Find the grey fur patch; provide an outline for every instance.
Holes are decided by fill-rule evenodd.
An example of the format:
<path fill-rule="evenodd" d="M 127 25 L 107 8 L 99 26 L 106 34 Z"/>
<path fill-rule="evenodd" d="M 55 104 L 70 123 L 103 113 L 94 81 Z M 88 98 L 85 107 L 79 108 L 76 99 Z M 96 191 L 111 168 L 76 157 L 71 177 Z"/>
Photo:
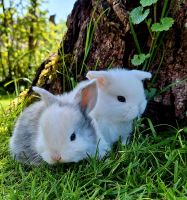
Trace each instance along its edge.
<path fill-rule="evenodd" d="M 40 101 L 33 104 L 24 110 L 22 114 L 19 117 L 15 125 L 15 126 L 12 138 L 11 136 L 10 147 L 10 152 L 13 157 L 18 161 L 25 164 L 32 165 L 36 165 L 40 164 L 43 160 L 41 156 L 37 153 L 35 149 L 36 137 L 38 133 L 39 123 L 40 117 L 43 112 L 47 107 L 43 101 Z M 58 101 L 57 103 L 59 107 L 70 107 L 76 110 L 78 110 L 82 113 L 82 117 L 80 120 L 79 124 L 77 126 L 78 134 L 82 135 L 82 137 L 85 137 L 83 134 L 87 134 L 89 132 L 89 135 L 86 136 L 89 141 L 86 142 L 93 141 L 95 137 L 95 142 L 96 144 L 96 139 L 95 135 L 96 135 L 95 129 L 93 125 L 92 120 L 87 114 L 86 112 L 82 112 L 79 105 L 77 105 L 69 103 L 65 103 Z M 85 131 L 85 130 L 89 130 L 89 131 Z"/>
<path fill-rule="evenodd" d="M 20 162 L 27 164 L 31 164 L 38 165 L 42 160 L 41 156 L 37 154 L 37 153 L 34 148 L 35 139 L 38 132 L 38 127 L 39 119 L 41 115 L 45 108 L 44 102 L 40 101 L 39 101 L 26 108 L 20 116 L 17 121 L 14 130 L 12 138 L 11 136 L 10 150 L 11 154 L 14 158 Z"/>

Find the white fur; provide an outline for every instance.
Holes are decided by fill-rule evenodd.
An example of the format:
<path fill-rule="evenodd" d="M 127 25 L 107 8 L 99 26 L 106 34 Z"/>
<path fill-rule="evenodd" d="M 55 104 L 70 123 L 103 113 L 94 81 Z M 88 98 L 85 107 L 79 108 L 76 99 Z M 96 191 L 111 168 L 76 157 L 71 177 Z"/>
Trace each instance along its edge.
<path fill-rule="evenodd" d="M 68 163 L 66 162 L 77 162 L 87 157 L 87 155 L 95 156 L 96 148 L 96 135 L 95 130 L 90 129 L 86 127 L 84 123 L 81 126 L 81 119 L 83 122 L 83 113 L 77 108 L 77 104 L 81 104 L 82 99 L 84 98 L 82 93 L 86 87 L 86 89 L 92 86 L 91 90 L 93 94 L 89 99 L 85 108 L 86 112 L 90 112 L 95 105 L 96 99 L 97 98 L 95 82 L 87 82 L 83 85 L 78 85 L 75 89 L 68 94 L 61 95 L 56 97 L 56 101 L 59 101 L 63 106 L 59 106 L 58 104 L 54 104 L 47 108 L 42 114 L 39 123 L 39 131 L 35 146 L 36 150 L 42 157 L 47 163 L 52 164 L 57 161 L 52 158 L 56 156 L 60 158 L 58 162 Z M 45 97 L 49 96 L 49 98 L 45 98 L 41 95 L 47 101 L 52 99 L 55 103 L 55 99 L 45 93 L 41 92 Z M 71 134 L 75 132 L 77 138 L 73 141 L 70 140 Z M 92 101 L 92 104 L 90 110 L 87 109 Z"/>
<path fill-rule="evenodd" d="M 89 155 L 94 156 L 96 152 L 97 144 L 99 142 L 99 156 L 103 157 L 108 149 L 109 148 L 103 139 L 101 143 L 98 141 L 102 138 L 96 130 L 91 119 L 88 115 L 95 105 L 97 97 L 97 91 L 96 80 L 92 81 L 87 81 L 80 84 L 71 92 L 62 95 L 56 96 L 41 88 L 33 87 L 33 90 L 41 96 L 42 100 L 31 105 L 23 111 L 16 123 L 13 134 L 10 141 L 10 149 L 12 156 L 16 158 L 19 162 L 37 165 L 43 160 L 50 164 L 59 162 L 63 163 L 72 162 L 77 162 L 85 158 Z M 76 135 L 76 139 L 72 141 L 71 137 L 74 132 Z"/>
<path fill-rule="evenodd" d="M 77 162 L 87 157 L 87 155 L 94 156 L 97 149 L 98 151 L 99 158 L 101 158 L 105 155 L 109 148 L 108 144 L 102 139 L 101 141 L 102 136 L 93 121 L 92 124 L 95 128 L 94 137 L 92 138 L 86 137 L 86 135 L 82 133 L 83 137 L 78 137 L 73 143 L 69 139 L 71 135 L 75 130 L 82 118 L 82 115 L 79 110 L 76 110 L 70 107 L 65 107 L 62 109 L 56 104 L 54 104 L 44 111 L 40 119 L 39 124 L 39 132 L 38 137 L 36 141 L 35 147 L 37 151 L 47 163 L 51 164 L 56 163 L 56 161 L 52 159 L 53 155 L 59 155 L 61 159 L 57 161 L 60 162 Z M 83 89 L 93 85 L 93 86 L 97 85 L 95 81 L 83 81 L 78 84 L 76 88 L 68 93 L 64 93 L 63 95 L 59 95 L 55 96 L 50 94 L 47 94 L 46 91 L 40 91 L 39 92 L 40 88 L 36 88 L 38 92 L 46 102 L 48 104 L 49 101 L 54 103 L 55 101 L 60 102 L 63 104 L 69 103 L 78 104 L 82 98 L 81 93 Z M 97 95 L 97 89 L 90 88 L 90 96 L 87 108 L 88 112 L 92 110 L 96 103 Z M 84 130 L 80 125 L 80 132 L 88 131 L 90 130 Z M 95 139 L 95 141 L 90 139 Z"/>
<path fill-rule="evenodd" d="M 51 164 L 56 163 L 52 158 L 54 154 L 60 155 L 61 159 L 60 158 L 59 162 L 76 162 L 88 156 L 86 154 L 94 155 L 96 146 L 94 141 L 89 141 L 89 138 L 83 137 L 76 135 L 76 141 L 70 141 L 70 137 L 72 133 L 76 130 L 76 127 L 82 117 L 81 113 L 77 110 L 66 107 L 59 109 L 59 106 L 55 104 L 49 108 L 45 111 L 43 113 L 40 119 L 39 124 L 39 131 L 38 138 L 36 144 L 36 149 L 38 153 L 42 156 L 45 161 Z"/>
<path fill-rule="evenodd" d="M 143 85 L 142 80 L 151 78 L 151 73 L 145 72 L 138 70 L 133 70 L 129 71 L 124 69 L 112 69 L 108 71 L 89 71 L 86 75 L 88 79 L 96 79 L 98 88 L 98 96 L 96 106 L 90 114 L 97 124 L 98 129 L 101 131 L 103 137 L 109 146 L 110 146 L 119 139 L 121 135 L 123 144 L 125 144 L 129 136 L 132 131 L 132 125 L 133 119 L 141 115 L 144 111 L 146 107 L 147 102 L 145 97 Z M 127 102 L 119 102 L 116 96 L 124 96 Z"/>

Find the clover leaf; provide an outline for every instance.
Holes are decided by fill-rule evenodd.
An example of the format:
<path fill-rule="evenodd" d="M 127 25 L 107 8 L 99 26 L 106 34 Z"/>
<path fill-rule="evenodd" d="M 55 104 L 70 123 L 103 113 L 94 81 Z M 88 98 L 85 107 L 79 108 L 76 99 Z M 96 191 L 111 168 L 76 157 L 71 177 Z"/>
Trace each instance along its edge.
<path fill-rule="evenodd" d="M 153 32 L 158 32 L 165 31 L 169 30 L 172 26 L 174 22 L 173 18 L 167 17 L 163 17 L 165 18 L 162 18 L 160 23 L 156 23 L 152 24 L 151 29 Z"/>
<path fill-rule="evenodd" d="M 146 59 L 150 57 L 150 56 L 149 52 L 148 54 L 142 54 L 142 53 L 138 55 L 136 54 L 135 54 L 131 61 L 131 62 L 134 66 L 138 66 L 142 64 Z"/>
<path fill-rule="evenodd" d="M 149 88 L 149 90 L 145 89 L 145 94 L 148 100 L 149 100 L 153 99 L 156 95 L 157 93 L 157 89 L 155 88 Z"/>
<path fill-rule="evenodd" d="M 149 6 L 153 4 L 157 3 L 158 0 L 141 0 L 140 3 L 142 6 L 143 7 Z"/>
<path fill-rule="evenodd" d="M 138 24 L 142 22 L 148 15 L 150 11 L 150 9 L 145 9 L 147 10 L 143 11 L 143 7 L 139 6 L 139 7 L 133 9 L 130 13 L 130 18 L 132 23 L 134 24 Z"/>

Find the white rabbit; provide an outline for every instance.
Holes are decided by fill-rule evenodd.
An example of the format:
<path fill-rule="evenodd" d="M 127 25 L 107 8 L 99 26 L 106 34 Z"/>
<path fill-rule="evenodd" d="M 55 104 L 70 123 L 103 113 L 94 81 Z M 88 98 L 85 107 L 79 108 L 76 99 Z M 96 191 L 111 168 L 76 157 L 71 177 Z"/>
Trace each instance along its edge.
<path fill-rule="evenodd" d="M 91 156 L 95 155 L 98 139 L 96 132 L 91 119 L 87 114 L 94 108 L 97 97 L 97 92 L 96 81 L 89 81 L 76 87 L 72 92 L 57 96 L 54 95 L 43 89 L 37 87 L 33 87 L 33 90 L 37 93 L 41 95 L 42 100 L 31 105 L 23 111 L 16 123 L 10 142 L 10 150 L 13 157 L 20 162 L 28 164 L 32 164 L 36 165 L 41 163 L 43 160 L 50 164 L 53 164 L 58 162 L 62 163 L 73 162 L 77 162 L 85 158 L 89 155 Z M 107 152 L 101 147 L 101 157 Z"/>
<path fill-rule="evenodd" d="M 110 146 L 119 139 L 121 135 L 123 145 L 127 143 L 127 139 L 132 131 L 132 123 L 135 118 L 141 115 L 144 111 L 146 107 L 147 101 L 145 97 L 143 85 L 142 80 L 151 78 L 151 73 L 138 70 L 131 70 L 131 71 L 123 69 L 112 69 L 107 71 L 89 71 L 86 76 L 89 80 L 96 79 L 98 87 L 98 96 L 97 100 L 96 105 L 90 114 L 92 118 L 94 118 L 99 129 L 108 145 Z"/>

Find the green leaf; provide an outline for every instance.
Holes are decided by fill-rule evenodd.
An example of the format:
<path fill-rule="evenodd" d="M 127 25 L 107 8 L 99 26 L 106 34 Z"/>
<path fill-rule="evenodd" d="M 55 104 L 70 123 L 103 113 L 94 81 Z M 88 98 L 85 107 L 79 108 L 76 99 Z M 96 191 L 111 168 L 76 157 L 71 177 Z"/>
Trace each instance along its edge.
<path fill-rule="evenodd" d="M 157 3 L 158 0 L 141 0 L 140 3 L 142 6 L 143 7 L 149 6 L 153 4 Z"/>
<path fill-rule="evenodd" d="M 145 89 L 145 94 L 148 100 L 149 99 L 150 100 L 151 98 L 152 100 L 153 96 L 154 98 L 157 92 L 157 89 L 155 88 L 150 88 L 149 90 Z"/>
<path fill-rule="evenodd" d="M 187 133 L 187 127 L 184 127 L 183 129 L 184 133 Z"/>
<path fill-rule="evenodd" d="M 130 18 L 132 23 L 134 24 L 138 24 L 142 22 L 148 15 L 150 11 L 150 9 L 145 9 L 147 10 L 143 11 L 143 7 L 140 6 L 134 9 L 130 12 Z"/>
<path fill-rule="evenodd" d="M 158 32 L 165 31 L 169 30 L 172 26 L 174 22 L 173 18 L 167 17 L 163 18 L 162 18 L 160 23 L 155 23 L 151 26 L 151 30 L 154 32 Z"/>
<path fill-rule="evenodd" d="M 131 61 L 131 62 L 134 66 L 138 66 L 142 64 L 146 59 L 150 57 L 150 56 L 149 52 L 148 54 L 138 54 L 140 55 L 135 54 Z"/>

